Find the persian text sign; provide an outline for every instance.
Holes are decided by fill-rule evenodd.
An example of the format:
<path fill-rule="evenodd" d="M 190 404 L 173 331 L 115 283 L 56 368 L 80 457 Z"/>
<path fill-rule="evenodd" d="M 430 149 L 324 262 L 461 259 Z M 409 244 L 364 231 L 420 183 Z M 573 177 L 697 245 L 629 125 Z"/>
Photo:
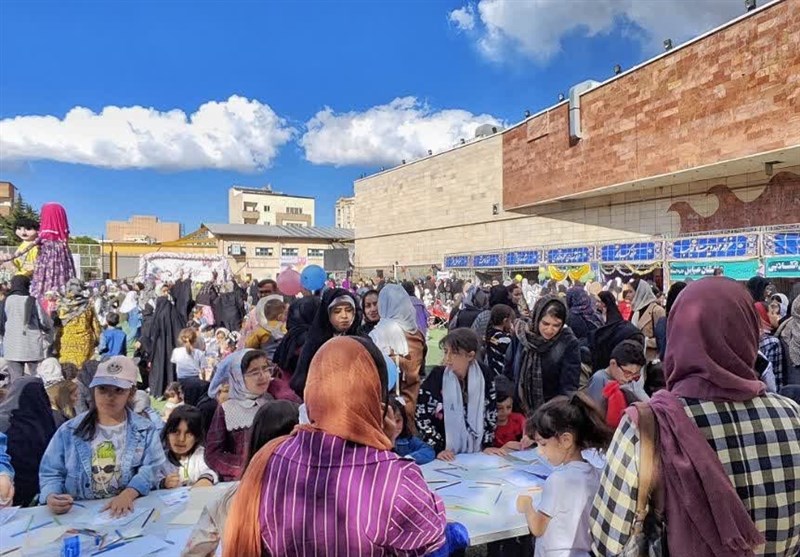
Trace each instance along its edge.
<path fill-rule="evenodd" d="M 574 248 L 566 248 L 552 249 L 547 251 L 547 262 L 552 265 L 565 264 L 579 264 L 588 263 L 592 261 L 594 257 L 594 247 L 576 247 Z"/>
<path fill-rule="evenodd" d="M 501 254 L 497 253 L 491 254 L 481 254 L 473 256 L 473 267 L 487 268 L 494 267 L 500 267 L 502 258 L 501 259 Z"/>
<path fill-rule="evenodd" d="M 622 262 L 650 262 L 662 259 L 662 242 L 649 241 L 647 242 L 637 242 L 608 244 L 600 246 L 600 260 L 607 263 Z"/>
<path fill-rule="evenodd" d="M 758 273 L 759 262 L 756 258 L 752 260 L 738 261 L 710 262 L 673 263 L 669 264 L 670 281 L 682 281 L 688 279 L 697 280 L 714 275 L 715 270 L 722 269 L 722 275 L 737 280 L 746 280 Z"/>
<path fill-rule="evenodd" d="M 514 267 L 531 266 L 535 266 L 539 264 L 541 259 L 541 252 L 538 250 L 519 250 L 517 251 L 511 251 L 506 253 L 506 266 Z"/>
<path fill-rule="evenodd" d="M 765 253 L 769 255 L 784 256 L 788 255 L 793 256 L 800 256 L 800 232 L 790 232 L 788 233 L 769 233 L 764 235 L 764 243 Z"/>
<path fill-rule="evenodd" d="M 681 260 L 694 259 L 718 259 L 757 256 L 757 234 L 741 234 L 736 235 L 705 237 L 694 237 L 675 240 L 670 243 L 669 252 L 671 259 Z"/>
<path fill-rule="evenodd" d="M 469 255 L 453 255 L 451 256 L 446 256 L 444 259 L 444 266 L 447 268 L 465 268 L 469 267 Z"/>
<path fill-rule="evenodd" d="M 800 277 L 800 256 L 798 257 L 779 257 L 769 258 L 766 260 L 765 273 L 767 277 L 788 277 L 786 278 Z"/>

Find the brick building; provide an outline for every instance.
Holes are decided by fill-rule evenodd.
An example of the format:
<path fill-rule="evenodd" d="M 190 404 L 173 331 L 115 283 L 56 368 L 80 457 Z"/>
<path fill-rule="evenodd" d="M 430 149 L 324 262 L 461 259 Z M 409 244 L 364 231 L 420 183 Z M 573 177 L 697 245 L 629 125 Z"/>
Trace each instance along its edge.
<path fill-rule="evenodd" d="M 4 181 L 0 181 L 0 216 L 3 217 L 9 216 L 13 210 L 16 202 L 16 198 L 17 194 L 15 186 L 10 182 Z"/>
<path fill-rule="evenodd" d="M 356 268 L 367 274 L 396 262 L 412 276 L 430 272 L 433 266 L 497 275 L 521 272 L 559 276 L 571 271 L 578 275 L 624 276 L 635 271 L 674 279 L 701 275 L 713 266 L 723 266 L 729 275 L 744 276 L 760 270 L 784 277 L 800 276 L 800 81 L 800 0 L 784 0 L 753 11 L 690 42 L 601 83 L 589 81 L 574 87 L 569 98 L 506 130 L 356 182 Z"/>
<path fill-rule="evenodd" d="M 117 242 L 152 243 L 171 242 L 179 239 L 181 234 L 180 222 L 161 222 L 158 217 L 150 216 L 134 215 L 127 221 L 107 221 L 105 238 L 110 241 Z"/>

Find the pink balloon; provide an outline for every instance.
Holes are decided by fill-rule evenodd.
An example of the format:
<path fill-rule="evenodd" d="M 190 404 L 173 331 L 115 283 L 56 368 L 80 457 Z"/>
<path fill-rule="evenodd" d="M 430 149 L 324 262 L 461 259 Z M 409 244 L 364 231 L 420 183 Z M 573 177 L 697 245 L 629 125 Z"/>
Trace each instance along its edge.
<path fill-rule="evenodd" d="M 277 281 L 278 289 L 283 295 L 290 296 L 294 296 L 302 291 L 301 276 L 295 269 L 287 269 L 279 274 Z"/>

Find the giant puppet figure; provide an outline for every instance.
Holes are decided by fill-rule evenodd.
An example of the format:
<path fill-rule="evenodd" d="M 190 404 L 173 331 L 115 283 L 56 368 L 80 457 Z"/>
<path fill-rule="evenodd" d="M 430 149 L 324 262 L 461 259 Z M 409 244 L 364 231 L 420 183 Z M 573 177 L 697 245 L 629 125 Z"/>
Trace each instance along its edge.
<path fill-rule="evenodd" d="M 69 230 L 66 212 L 61 204 L 53 203 L 46 203 L 41 207 L 40 218 L 40 226 L 38 238 L 39 248 L 31 284 L 31 295 L 42 301 L 46 292 L 62 290 L 70 279 L 76 276 L 73 258 L 68 245 L 69 235 Z"/>
<path fill-rule="evenodd" d="M 16 269 L 16 273 L 30 277 L 33 275 L 34 268 L 38 253 L 37 238 L 38 240 L 39 222 L 29 217 L 18 217 L 14 222 L 15 232 L 21 243 L 14 255 L 13 263 Z"/>

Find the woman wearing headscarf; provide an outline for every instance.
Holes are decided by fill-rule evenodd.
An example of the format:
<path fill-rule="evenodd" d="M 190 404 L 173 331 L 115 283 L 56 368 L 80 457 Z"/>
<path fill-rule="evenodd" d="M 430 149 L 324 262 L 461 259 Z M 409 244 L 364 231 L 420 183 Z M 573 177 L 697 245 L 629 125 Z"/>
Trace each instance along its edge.
<path fill-rule="evenodd" d="M 184 328 L 184 324 L 174 305 L 168 296 L 162 296 L 157 299 L 155 310 L 145 337 L 143 326 L 142 344 L 147 347 L 151 363 L 148 382 L 151 396 L 161 397 L 167 385 L 176 380 L 174 365 L 171 361 L 172 350 L 180 344 L 179 339 L 180 331 Z"/>
<path fill-rule="evenodd" d="M 234 481 L 240 479 L 248 452 L 248 444 L 253 420 L 259 408 L 274 398 L 267 392 L 271 379 L 271 368 L 266 354 L 259 350 L 245 350 L 236 351 L 220 363 L 208 391 L 209 397 L 214 398 L 223 384 L 227 384 L 229 388 L 229 399 L 217 407 L 208 431 L 205 447 L 205 458 L 207 463 L 219 476 L 221 481 Z"/>
<path fill-rule="evenodd" d="M 471 328 L 478 315 L 485 310 L 489 309 L 489 295 L 482 289 L 471 284 L 462 299 L 461 307 L 453 319 L 451 319 L 449 329 L 462 328 Z"/>
<path fill-rule="evenodd" d="M 368 336 L 378 323 L 380 319 L 378 304 L 379 294 L 377 290 L 368 290 L 361 298 L 362 322 L 358 332 L 360 336 Z"/>
<path fill-rule="evenodd" d="M 754 369 L 759 343 L 759 320 L 748 292 L 734 280 L 714 276 L 690 284 L 677 299 L 668 318 L 668 346 L 664 369 L 668 389 L 655 393 L 649 403 L 656 420 L 658 465 L 665 506 L 663 523 L 670 555 L 701 557 L 770 555 L 777 556 L 797 555 L 800 548 L 800 447 L 800 406 L 783 397 L 767 394 Z M 639 484 L 640 454 L 639 411 L 629 409 L 619 426 L 607 454 L 607 464 L 590 518 L 594 554 L 607 556 L 620 555 L 633 530 Z"/>
<path fill-rule="evenodd" d="M 276 351 L 274 357 L 274 363 L 278 366 L 279 374 L 276 380 L 290 382 L 296 368 L 301 351 L 308 337 L 309 332 L 320 305 L 320 298 L 312 296 L 294 300 L 290 306 L 287 321 L 287 331 Z"/>
<path fill-rule="evenodd" d="M 667 294 L 665 310 L 665 316 L 658 320 L 655 325 L 654 334 L 658 350 L 659 359 L 663 361 L 665 357 L 667 342 L 667 322 L 670 311 L 678 296 L 686 287 L 687 283 L 680 281 L 672 284 Z"/>
<path fill-rule="evenodd" d="M 608 290 L 599 293 L 601 311 L 605 316 L 605 323 L 590 336 L 590 347 L 592 358 L 592 369 L 595 371 L 607 368 L 610 362 L 610 354 L 618 344 L 626 340 L 633 340 L 644 346 L 644 336 L 638 328 L 628 321 L 624 320 L 621 314 L 614 294 Z"/>
<path fill-rule="evenodd" d="M 783 322 L 776 333 L 785 346 L 788 350 L 789 360 L 793 367 L 787 371 L 786 385 L 800 385 L 800 296 L 795 298 L 792 304 L 790 318 Z"/>
<path fill-rule="evenodd" d="M 224 534 L 223 556 L 324 554 L 329 555 L 434 555 L 446 545 L 447 520 L 442 500 L 430 491 L 416 464 L 392 453 L 392 441 L 385 432 L 388 396 L 386 363 L 378 350 L 362 339 L 336 337 L 316 352 L 309 371 L 305 398 L 310 424 L 298 426 L 290 436 L 279 437 L 262 448 L 250 462 L 231 507 Z"/>
<path fill-rule="evenodd" d="M 122 323 L 122 328 L 126 335 L 127 356 L 132 357 L 135 351 L 135 345 L 141 336 L 142 320 L 142 313 L 138 304 L 138 293 L 134 290 L 130 290 L 125 295 L 125 297 L 119 309 L 119 313 L 125 316 L 125 320 Z"/>
<path fill-rule="evenodd" d="M 783 346 L 780 339 L 772 334 L 773 330 L 769 315 L 765 304 L 756 303 L 754 307 L 760 323 L 760 330 L 759 351 L 771 365 L 771 370 L 774 377 L 775 385 L 768 383 L 771 392 L 777 392 L 785 383 L 784 361 Z"/>
<path fill-rule="evenodd" d="M 510 292 L 514 289 L 520 289 L 515 283 L 507 287 L 502 285 L 496 285 L 491 288 L 489 294 L 489 307 L 477 315 L 470 328 L 477 334 L 479 339 L 485 339 L 491 316 L 491 309 L 501 304 L 510 307 L 514 310 L 515 317 L 519 317 L 520 313 L 517 307 L 517 303 L 513 300 Z"/>
<path fill-rule="evenodd" d="M 408 294 L 404 288 L 395 284 L 389 284 L 383 288 L 379 296 L 379 305 L 380 321 L 369 335 L 381 352 L 395 361 L 401 371 L 400 388 L 409 421 L 413 424 L 420 385 L 420 376 L 424 368 L 426 344 L 424 334 L 417 328 L 416 311 Z"/>
<path fill-rule="evenodd" d="M 43 383 L 40 378 L 25 376 L 13 382 L 6 397 L 0 404 L 0 433 L 4 433 L 8 439 L 8 452 L 16 473 L 14 481 L 15 488 L 14 505 L 28 506 L 39 491 L 39 467 L 46 449 L 56 430 L 53 414 L 50 408 L 50 402 Z"/>
<path fill-rule="evenodd" d="M 639 280 L 632 303 L 632 309 L 631 322 L 638 327 L 645 337 L 646 356 L 648 361 L 652 361 L 658 358 L 658 354 L 657 345 L 655 337 L 655 325 L 661 318 L 665 316 L 665 310 L 658 302 L 651 285 L 644 279 Z"/>
<path fill-rule="evenodd" d="M 52 339 L 52 325 L 49 317 L 34 297 L 30 295 L 30 278 L 24 275 L 16 275 L 12 278 L 10 288 L 4 300 L 0 301 L 0 340 L 2 344 L 11 382 L 27 373 L 34 374 L 39 363 L 45 358 Z"/>
<path fill-rule="evenodd" d="M 292 388 L 298 396 L 302 398 L 311 361 L 316 353 L 324 343 L 336 336 L 357 336 L 360 318 L 355 298 L 352 293 L 340 288 L 333 288 L 324 293 L 313 324 L 309 330 L 307 340 L 303 346 L 293 375 L 290 383 Z"/>
<path fill-rule="evenodd" d="M 566 395 L 579 389 L 581 370 L 580 342 L 566 325 L 567 309 L 561 297 L 551 295 L 539 298 L 533 309 L 533 319 L 518 319 L 511 344 L 506 354 L 505 375 L 514 382 L 516 398 L 526 415 L 530 415 L 544 403 L 559 395 Z"/>
<path fill-rule="evenodd" d="M 588 347 L 590 337 L 603 323 L 595 308 L 595 304 L 589 294 L 582 285 L 572 287 L 567 291 L 566 298 L 568 309 L 567 324 L 582 345 Z"/>
<path fill-rule="evenodd" d="M 71 279 L 67 285 L 66 294 L 62 300 L 58 310 L 58 316 L 62 327 L 60 337 L 60 362 L 65 363 L 71 363 L 80 368 L 85 362 L 91 358 L 98 343 L 102 332 L 97 316 L 89 298 L 85 295 L 84 286 L 78 279 Z"/>
<path fill-rule="evenodd" d="M 768 279 L 760 276 L 754 276 L 747 281 L 746 286 L 754 302 L 762 304 L 766 301 L 766 293 L 770 283 Z"/>

